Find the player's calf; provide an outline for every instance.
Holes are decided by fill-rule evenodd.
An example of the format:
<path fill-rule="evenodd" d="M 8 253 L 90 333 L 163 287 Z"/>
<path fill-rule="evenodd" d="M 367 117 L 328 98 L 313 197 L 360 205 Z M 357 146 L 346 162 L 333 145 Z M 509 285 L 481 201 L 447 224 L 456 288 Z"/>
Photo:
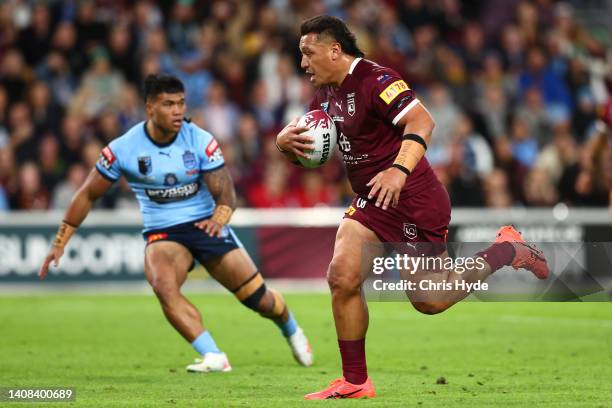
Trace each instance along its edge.
<path fill-rule="evenodd" d="M 415 301 L 411 303 L 416 310 L 424 314 L 431 315 L 437 314 L 442 312 L 446 310 L 452 306 L 455 302 L 445 302 L 423 301 Z"/>

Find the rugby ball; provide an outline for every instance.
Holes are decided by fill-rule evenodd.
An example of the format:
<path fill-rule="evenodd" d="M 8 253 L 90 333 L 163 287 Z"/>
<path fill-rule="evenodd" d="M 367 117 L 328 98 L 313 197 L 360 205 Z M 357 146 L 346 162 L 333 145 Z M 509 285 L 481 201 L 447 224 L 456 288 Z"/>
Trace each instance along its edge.
<path fill-rule="evenodd" d="M 313 110 L 303 115 L 299 120 L 296 126 L 309 128 L 303 134 L 310 136 L 315 140 L 312 144 L 312 149 L 303 151 L 311 157 L 307 159 L 299 156 L 297 157 L 302 166 L 309 168 L 315 168 L 320 166 L 327 162 L 331 157 L 337 142 L 337 132 L 333 121 L 328 114 L 321 110 Z"/>

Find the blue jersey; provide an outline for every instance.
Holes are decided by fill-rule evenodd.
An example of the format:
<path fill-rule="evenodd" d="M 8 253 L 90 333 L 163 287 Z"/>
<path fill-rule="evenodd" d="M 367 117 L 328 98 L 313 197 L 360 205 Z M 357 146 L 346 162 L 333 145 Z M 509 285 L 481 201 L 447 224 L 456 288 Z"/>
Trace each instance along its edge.
<path fill-rule="evenodd" d="M 113 182 L 124 176 L 137 197 L 144 222 L 144 232 L 163 228 L 208 217 L 212 214 L 215 206 L 214 200 L 201 177 L 203 173 L 221 168 L 225 164 L 219 145 L 212 135 L 190 122 L 184 120 L 179 132 L 173 140 L 163 144 L 155 142 L 147 132 L 145 121 L 136 125 L 120 137 L 114 140 L 102 150 L 96 168 L 101 175 Z"/>

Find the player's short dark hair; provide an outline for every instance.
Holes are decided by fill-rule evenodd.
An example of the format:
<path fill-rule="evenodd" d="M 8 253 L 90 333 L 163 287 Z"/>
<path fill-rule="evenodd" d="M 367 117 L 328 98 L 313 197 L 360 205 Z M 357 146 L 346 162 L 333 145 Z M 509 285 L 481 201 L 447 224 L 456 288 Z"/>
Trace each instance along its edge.
<path fill-rule="evenodd" d="M 301 26 L 301 36 L 311 33 L 315 33 L 321 35 L 332 37 L 340 44 L 342 51 L 346 54 L 356 57 L 363 57 L 364 53 L 358 47 L 355 35 L 350 31 L 346 25 L 341 19 L 327 15 L 319 15 L 303 22 Z"/>
<path fill-rule="evenodd" d="M 145 78 L 143 92 L 143 96 L 145 101 L 155 97 L 162 93 L 184 93 L 184 84 L 176 77 L 171 75 L 161 74 L 150 74 Z"/>

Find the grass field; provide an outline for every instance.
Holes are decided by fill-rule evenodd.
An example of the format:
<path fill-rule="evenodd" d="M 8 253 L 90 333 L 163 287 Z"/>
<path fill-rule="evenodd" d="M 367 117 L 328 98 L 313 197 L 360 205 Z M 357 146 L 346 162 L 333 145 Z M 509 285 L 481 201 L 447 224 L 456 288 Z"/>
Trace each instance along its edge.
<path fill-rule="evenodd" d="M 248 406 L 261 407 L 330 404 L 336 405 L 436 407 L 445 406 L 550 406 L 612 407 L 612 303 L 489 303 L 465 302 L 438 316 L 424 316 L 402 303 L 371 303 L 370 308 L 371 321 L 367 345 L 370 373 L 377 388 L 378 398 L 369 401 L 301 402 L 302 394 L 320 389 L 339 374 L 339 359 L 327 295 L 288 295 L 287 299 L 310 338 L 317 359 L 312 368 L 297 367 L 276 327 L 240 305 L 228 295 L 195 295 L 190 297 L 200 309 L 217 343 L 228 353 L 234 372 L 208 375 L 187 374 L 183 367 L 196 356 L 193 351 L 165 321 L 153 296 L 89 296 L 51 295 L 0 298 L 0 387 L 39 387 L 62 386 L 76 388 L 76 402 L 70 406 L 99 407 Z M 45 403 L 52 407 L 66 407 L 67 403 Z M 447 384 L 436 384 L 438 377 L 445 377 Z"/>

